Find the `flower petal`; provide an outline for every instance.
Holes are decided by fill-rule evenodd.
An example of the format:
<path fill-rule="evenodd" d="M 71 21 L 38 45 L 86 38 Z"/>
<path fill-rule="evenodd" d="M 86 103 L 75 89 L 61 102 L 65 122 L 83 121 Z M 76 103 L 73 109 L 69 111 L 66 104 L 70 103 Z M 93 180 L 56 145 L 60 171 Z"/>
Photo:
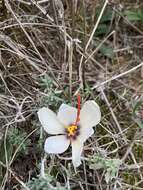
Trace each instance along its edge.
<path fill-rule="evenodd" d="M 45 152 L 51 154 L 60 154 L 67 150 L 68 146 L 69 148 L 70 140 L 67 139 L 65 135 L 60 135 L 58 136 L 53 136 L 46 139 L 44 147 Z"/>
<path fill-rule="evenodd" d="M 50 134 L 64 134 L 64 126 L 62 126 L 62 125 L 58 119 L 55 113 L 48 108 L 42 107 L 44 108 L 41 108 L 38 112 L 38 116 L 41 123 L 45 131 Z"/>
<path fill-rule="evenodd" d="M 83 147 L 83 143 L 79 142 L 81 141 L 76 140 L 74 141 L 72 141 L 71 145 L 72 143 L 72 160 L 74 167 L 78 167 L 81 163 L 81 155 Z"/>
<path fill-rule="evenodd" d="M 101 115 L 100 108 L 96 102 L 92 100 L 88 100 L 90 101 L 86 101 L 83 106 L 80 113 L 80 123 L 82 127 L 92 127 L 96 125 L 100 122 L 101 118 Z"/>
<path fill-rule="evenodd" d="M 94 131 L 92 127 L 86 128 L 88 127 L 82 127 L 80 130 L 80 134 L 78 138 L 79 141 L 83 143 L 91 136 L 94 134 Z"/>
<path fill-rule="evenodd" d="M 59 109 L 59 111 L 57 115 L 58 119 L 66 126 L 68 126 L 74 123 L 75 123 L 77 115 L 77 109 L 66 104 L 62 104 Z"/>

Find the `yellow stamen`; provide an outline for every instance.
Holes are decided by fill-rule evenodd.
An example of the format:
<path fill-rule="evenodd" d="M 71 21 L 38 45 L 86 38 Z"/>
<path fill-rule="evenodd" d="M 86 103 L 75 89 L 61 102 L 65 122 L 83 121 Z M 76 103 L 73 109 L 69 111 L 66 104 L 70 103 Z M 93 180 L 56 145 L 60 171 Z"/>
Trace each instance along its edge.
<path fill-rule="evenodd" d="M 72 126 L 68 126 L 66 127 L 67 131 L 67 135 L 70 136 L 74 136 L 76 131 L 78 127 L 75 125 L 70 125 Z"/>

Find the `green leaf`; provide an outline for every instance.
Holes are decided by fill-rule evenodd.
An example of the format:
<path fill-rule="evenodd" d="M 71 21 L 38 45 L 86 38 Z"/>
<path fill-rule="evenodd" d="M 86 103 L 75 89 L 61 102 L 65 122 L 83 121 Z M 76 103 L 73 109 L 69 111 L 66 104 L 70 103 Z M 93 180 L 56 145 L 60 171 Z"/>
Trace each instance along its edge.
<path fill-rule="evenodd" d="M 124 13 L 128 20 L 131 21 L 143 21 L 143 10 L 139 10 L 141 9 L 135 11 L 129 10 L 125 11 Z"/>
<path fill-rule="evenodd" d="M 132 113 L 132 117 L 134 121 L 135 121 L 140 128 L 143 128 L 143 109 L 142 111 L 143 104 L 143 100 L 141 99 L 137 100 L 136 101 L 132 103 L 132 109 L 133 109 Z"/>
<path fill-rule="evenodd" d="M 113 13 L 113 10 L 111 8 L 107 8 L 104 12 L 101 18 L 100 23 L 103 23 L 111 21 Z M 102 7 L 97 8 L 99 9 L 96 8 L 95 15 L 96 13 L 96 18 L 98 18 L 101 12 Z"/>
<path fill-rule="evenodd" d="M 97 29 L 95 33 L 96 36 L 101 35 L 108 33 L 109 29 L 109 26 L 106 24 L 99 24 Z"/>
<path fill-rule="evenodd" d="M 95 170 L 100 169 L 104 169 L 106 173 L 105 174 L 105 179 L 108 184 L 112 179 L 114 179 L 115 178 L 120 166 L 122 163 L 123 162 L 119 159 L 113 159 L 101 157 L 103 156 L 98 154 L 97 155 L 93 155 L 89 161 L 89 168 Z"/>
<path fill-rule="evenodd" d="M 100 20 L 100 22 L 97 29 L 95 33 L 95 36 L 107 34 L 109 31 L 110 25 L 109 23 L 112 19 L 113 14 L 113 10 L 111 8 L 107 8 L 104 12 Z M 96 7 L 95 15 L 96 19 L 98 18 L 101 12 L 102 7 L 101 9 L 101 7 L 97 8 Z"/>
<path fill-rule="evenodd" d="M 99 50 L 101 53 L 102 54 L 107 57 L 112 59 L 114 56 L 114 52 L 112 47 L 108 45 L 102 44 L 100 48 L 100 46 L 101 42 L 97 41 L 95 42 L 94 40 L 95 44 L 94 42 L 95 47 L 97 47 L 98 48 L 99 46 Z"/>
<path fill-rule="evenodd" d="M 100 52 L 105 56 L 109 58 L 113 58 L 114 56 L 113 48 L 106 45 L 102 45 L 100 49 Z"/>

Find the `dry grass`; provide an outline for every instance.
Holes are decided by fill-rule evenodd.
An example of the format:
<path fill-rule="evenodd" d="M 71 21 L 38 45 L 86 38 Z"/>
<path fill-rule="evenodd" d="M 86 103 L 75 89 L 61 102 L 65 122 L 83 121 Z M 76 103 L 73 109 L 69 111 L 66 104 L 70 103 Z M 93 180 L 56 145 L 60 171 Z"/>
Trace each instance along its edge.
<path fill-rule="evenodd" d="M 71 0 L 1 0 L 0 3 L 0 146 L 0 190 L 23 189 L 32 189 L 27 182 L 34 178 L 38 179 L 40 172 L 40 167 L 39 165 L 44 157 L 43 144 L 46 135 L 41 131 L 36 112 L 41 107 L 45 105 L 49 106 L 56 111 L 62 102 L 68 102 L 76 107 L 76 99 L 75 94 L 80 91 L 82 98 L 82 103 L 88 99 L 93 99 L 97 101 L 101 107 L 102 115 L 102 120 L 96 129 L 96 133 L 85 143 L 83 158 L 83 164 L 75 171 L 73 170 L 70 159 L 71 154 L 70 150 L 59 156 L 52 157 L 47 154 L 46 161 L 47 174 L 53 176 L 53 180 L 50 184 L 49 189 L 60 189 L 62 186 L 69 190 L 88 190 L 93 189 L 102 190 L 107 189 L 130 190 L 143 189 L 143 170 L 142 121 L 143 117 L 142 106 L 143 97 L 142 96 L 143 88 L 142 84 L 143 70 L 142 50 L 143 42 L 143 25 L 141 20 L 130 20 L 124 13 L 128 10 L 143 10 L 143 5 L 142 1 L 114 1 L 82 0 L 81 1 Z M 90 167 L 89 155 L 94 157 L 99 154 L 103 160 L 114 159 L 119 159 L 122 163 L 119 167 L 114 178 L 107 183 L 105 176 L 107 168 L 95 169 Z M 41 185 L 43 181 L 37 182 L 31 182 Z"/>

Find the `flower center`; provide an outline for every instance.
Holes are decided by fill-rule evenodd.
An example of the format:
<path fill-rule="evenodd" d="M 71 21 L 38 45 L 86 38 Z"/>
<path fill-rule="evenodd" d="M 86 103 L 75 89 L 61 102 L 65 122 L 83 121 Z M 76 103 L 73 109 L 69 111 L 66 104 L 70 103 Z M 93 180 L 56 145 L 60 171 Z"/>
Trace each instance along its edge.
<path fill-rule="evenodd" d="M 66 128 L 66 130 L 67 138 L 74 139 L 79 135 L 79 127 L 76 125 L 71 125 L 69 126 L 64 127 Z"/>

